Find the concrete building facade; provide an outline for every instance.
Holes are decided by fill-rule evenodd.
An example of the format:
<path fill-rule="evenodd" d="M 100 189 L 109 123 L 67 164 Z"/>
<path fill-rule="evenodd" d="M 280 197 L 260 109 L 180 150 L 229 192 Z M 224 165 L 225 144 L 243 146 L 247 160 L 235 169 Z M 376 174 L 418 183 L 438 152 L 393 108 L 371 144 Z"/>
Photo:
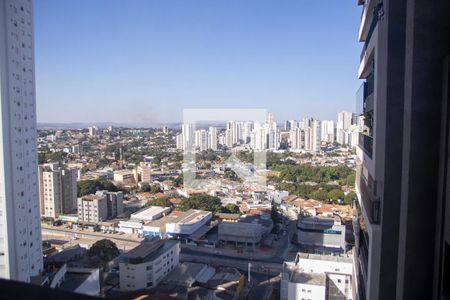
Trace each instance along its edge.
<path fill-rule="evenodd" d="M 29 282 L 31 277 L 39 274 L 43 267 L 39 198 L 37 151 L 35 81 L 33 6 L 33 0 L 0 0 L 0 7 L 0 85 L 0 96 L 1 100 L 0 109 L 0 201 L 0 278 Z"/>
<path fill-rule="evenodd" d="M 166 240 L 154 239 L 150 241 L 142 243 L 122 256 L 119 263 L 120 289 L 123 291 L 129 291 L 154 288 L 175 268 L 179 265 L 180 243 L 174 240 Z"/>

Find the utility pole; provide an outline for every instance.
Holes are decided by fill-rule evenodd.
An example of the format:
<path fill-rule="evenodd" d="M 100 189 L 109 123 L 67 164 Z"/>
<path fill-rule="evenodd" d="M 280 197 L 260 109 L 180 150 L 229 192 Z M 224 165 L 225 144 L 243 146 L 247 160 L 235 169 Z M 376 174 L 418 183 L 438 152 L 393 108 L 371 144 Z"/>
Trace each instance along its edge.
<path fill-rule="evenodd" d="M 248 281 L 250 284 L 251 280 L 251 264 L 249 261 L 248 266 Z"/>

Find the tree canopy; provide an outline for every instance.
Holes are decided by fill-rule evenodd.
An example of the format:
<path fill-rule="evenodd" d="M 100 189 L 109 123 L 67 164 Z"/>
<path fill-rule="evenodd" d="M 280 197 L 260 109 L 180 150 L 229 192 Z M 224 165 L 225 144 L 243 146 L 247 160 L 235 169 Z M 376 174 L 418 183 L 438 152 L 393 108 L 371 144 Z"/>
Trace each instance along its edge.
<path fill-rule="evenodd" d="M 102 190 L 106 190 L 110 191 L 115 192 L 119 190 L 112 182 L 105 180 L 101 179 L 98 179 L 94 180 L 88 180 L 78 181 L 77 184 L 77 196 L 79 197 L 95 193 L 97 191 Z"/>
<path fill-rule="evenodd" d="M 88 255 L 92 257 L 93 256 L 97 256 L 100 258 L 101 262 L 102 265 L 106 265 L 106 263 L 110 261 L 116 257 L 120 254 L 120 252 L 115 243 L 110 240 L 106 239 L 102 239 L 94 243 L 88 251 Z"/>
<path fill-rule="evenodd" d="M 221 202 L 220 198 L 213 196 L 212 196 L 205 194 L 197 194 L 187 198 L 183 199 L 179 207 L 180 210 L 196 209 L 214 212 L 214 213 L 222 211 L 221 210 Z"/>

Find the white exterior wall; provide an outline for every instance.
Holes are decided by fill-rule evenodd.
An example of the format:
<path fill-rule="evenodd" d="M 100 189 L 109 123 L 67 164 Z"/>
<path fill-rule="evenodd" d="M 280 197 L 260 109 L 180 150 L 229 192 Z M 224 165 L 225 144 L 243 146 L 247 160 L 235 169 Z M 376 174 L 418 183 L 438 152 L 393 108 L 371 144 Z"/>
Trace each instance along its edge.
<path fill-rule="evenodd" d="M 202 219 L 196 220 L 196 222 L 193 221 L 188 223 L 178 222 L 167 223 L 166 226 L 166 231 L 168 234 L 185 235 L 189 235 L 193 233 L 208 222 L 212 217 L 212 213 L 208 212 L 210 213 L 205 214 Z"/>
<path fill-rule="evenodd" d="M 288 295 L 287 299 L 290 300 L 310 299 L 313 300 L 326 300 L 326 286 L 317 285 L 305 284 L 289 282 L 288 285 Z"/>
<path fill-rule="evenodd" d="M 1 106 L 0 121 L 1 125 L 0 134 L 0 277 L 22 281 L 29 282 L 31 277 L 40 273 L 43 265 L 42 256 L 37 157 L 36 144 L 36 116 L 34 55 L 33 1 L 17 0 L 0 0 L 0 68 L 0 84 Z"/>
<path fill-rule="evenodd" d="M 179 264 L 180 244 L 179 241 L 170 248 L 153 260 L 139 264 L 135 264 L 119 263 L 120 277 L 120 289 L 124 291 L 129 291 L 152 288 L 157 286 L 162 279 L 166 276 Z"/>

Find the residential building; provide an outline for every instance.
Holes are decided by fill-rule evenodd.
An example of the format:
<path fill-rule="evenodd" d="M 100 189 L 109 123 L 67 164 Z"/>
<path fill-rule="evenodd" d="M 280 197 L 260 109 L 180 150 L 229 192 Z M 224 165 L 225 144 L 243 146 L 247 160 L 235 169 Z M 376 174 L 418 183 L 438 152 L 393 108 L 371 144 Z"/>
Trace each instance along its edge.
<path fill-rule="evenodd" d="M 99 131 L 98 127 L 94 126 L 92 126 L 88 128 L 89 134 L 89 136 L 94 137 L 99 133 Z"/>
<path fill-rule="evenodd" d="M 358 200 L 355 204 L 359 214 L 355 223 L 356 267 L 356 278 L 360 299 L 445 299 L 450 297 L 450 229 L 449 225 L 450 207 L 448 197 L 449 102 L 450 7 L 447 0 L 413 0 L 409 1 L 379 0 L 361 1 L 357 3 L 363 6 L 358 39 L 363 43 L 358 74 L 359 78 L 364 80 L 358 93 L 358 114 L 365 118 L 357 149 L 357 165 L 356 188 Z"/>
<path fill-rule="evenodd" d="M 338 114 L 338 119 L 336 127 L 336 139 L 337 143 L 344 145 L 345 144 L 344 135 L 350 128 L 350 127 L 353 123 L 354 118 L 354 114 L 351 112 L 343 111 L 339 113 Z M 373 0 L 376 1 L 378 0 Z"/>
<path fill-rule="evenodd" d="M 175 268 L 179 265 L 180 243 L 175 240 L 167 240 L 153 239 L 153 240 L 143 242 L 139 245 L 122 256 L 119 263 L 120 287 L 121 291 L 130 291 L 154 288 Z"/>
<path fill-rule="evenodd" d="M 214 151 L 218 149 L 218 141 L 217 128 L 215 127 L 210 126 L 209 128 L 208 135 L 208 148 L 214 150 Z"/>
<path fill-rule="evenodd" d="M 136 177 L 135 173 L 131 170 L 120 170 L 114 172 L 114 181 L 121 184 L 126 185 L 132 185 L 136 183 L 135 178 Z"/>
<path fill-rule="evenodd" d="M 334 256 L 302 253 L 298 253 L 294 262 L 285 262 L 281 273 L 280 296 L 280 300 L 289 300 L 312 299 L 316 300 L 337 299 L 342 299 L 347 300 L 356 299 L 353 278 L 353 259 L 351 255 Z"/>
<path fill-rule="evenodd" d="M 106 196 L 107 208 L 107 219 L 109 219 L 117 217 L 123 214 L 123 191 L 113 192 L 102 190 L 103 191 L 98 191 L 96 192 L 96 196 L 100 196 L 101 197 Z"/>
<path fill-rule="evenodd" d="M 142 162 L 141 163 L 137 168 L 138 177 L 140 182 L 149 183 L 153 182 L 152 181 L 151 179 L 152 171 L 151 167 Z"/>
<path fill-rule="evenodd" d="M 329 143 L 333 143 L 335 140 L 335 122 L 332 120 L 326 121 L 326 120 L 321 122 L 321 141 L 323 141 Z"/>
<path fill-rule="evenodd" d="M 196 130 L 194 134 L 195 142 L 195 146 L 198 151 L 205 151 L 209 148 L 208 145 L 208 131 L 207 131 L 203 129 L 199 130 Z"/>
<path fill-rule="evenodd" d="M 34 52 L 33 1 L 29 0 L 0 0 L 0 7 L 0 74 L 0 108 L 1 112 L 0 143 L 0 215 L 0 278 L 29 282 L 31 277 L 39 274 L 43 269 L 38 178 L 38 166 L 36 146 L 36 116 Z"/>
<path fill-rule="evenodd" d="M 103 194 L 97 195 L 89 195 L 78 198 L 78 218 L 79 222 L 96 223 L 109 219 L 108 218 L 107 196 Z"/>
<path fill-rule="evenodd" d="M 48 163 L 39 166 L 39 183 L 40 199 L 41 215 L 47 217 L 58 218 L 60 214 L 65 214 L 73 212 L 77 207 L 77 185 L 78 169 L 73 168 L 69 169 L 59 167 L 58 163 Z"/>

